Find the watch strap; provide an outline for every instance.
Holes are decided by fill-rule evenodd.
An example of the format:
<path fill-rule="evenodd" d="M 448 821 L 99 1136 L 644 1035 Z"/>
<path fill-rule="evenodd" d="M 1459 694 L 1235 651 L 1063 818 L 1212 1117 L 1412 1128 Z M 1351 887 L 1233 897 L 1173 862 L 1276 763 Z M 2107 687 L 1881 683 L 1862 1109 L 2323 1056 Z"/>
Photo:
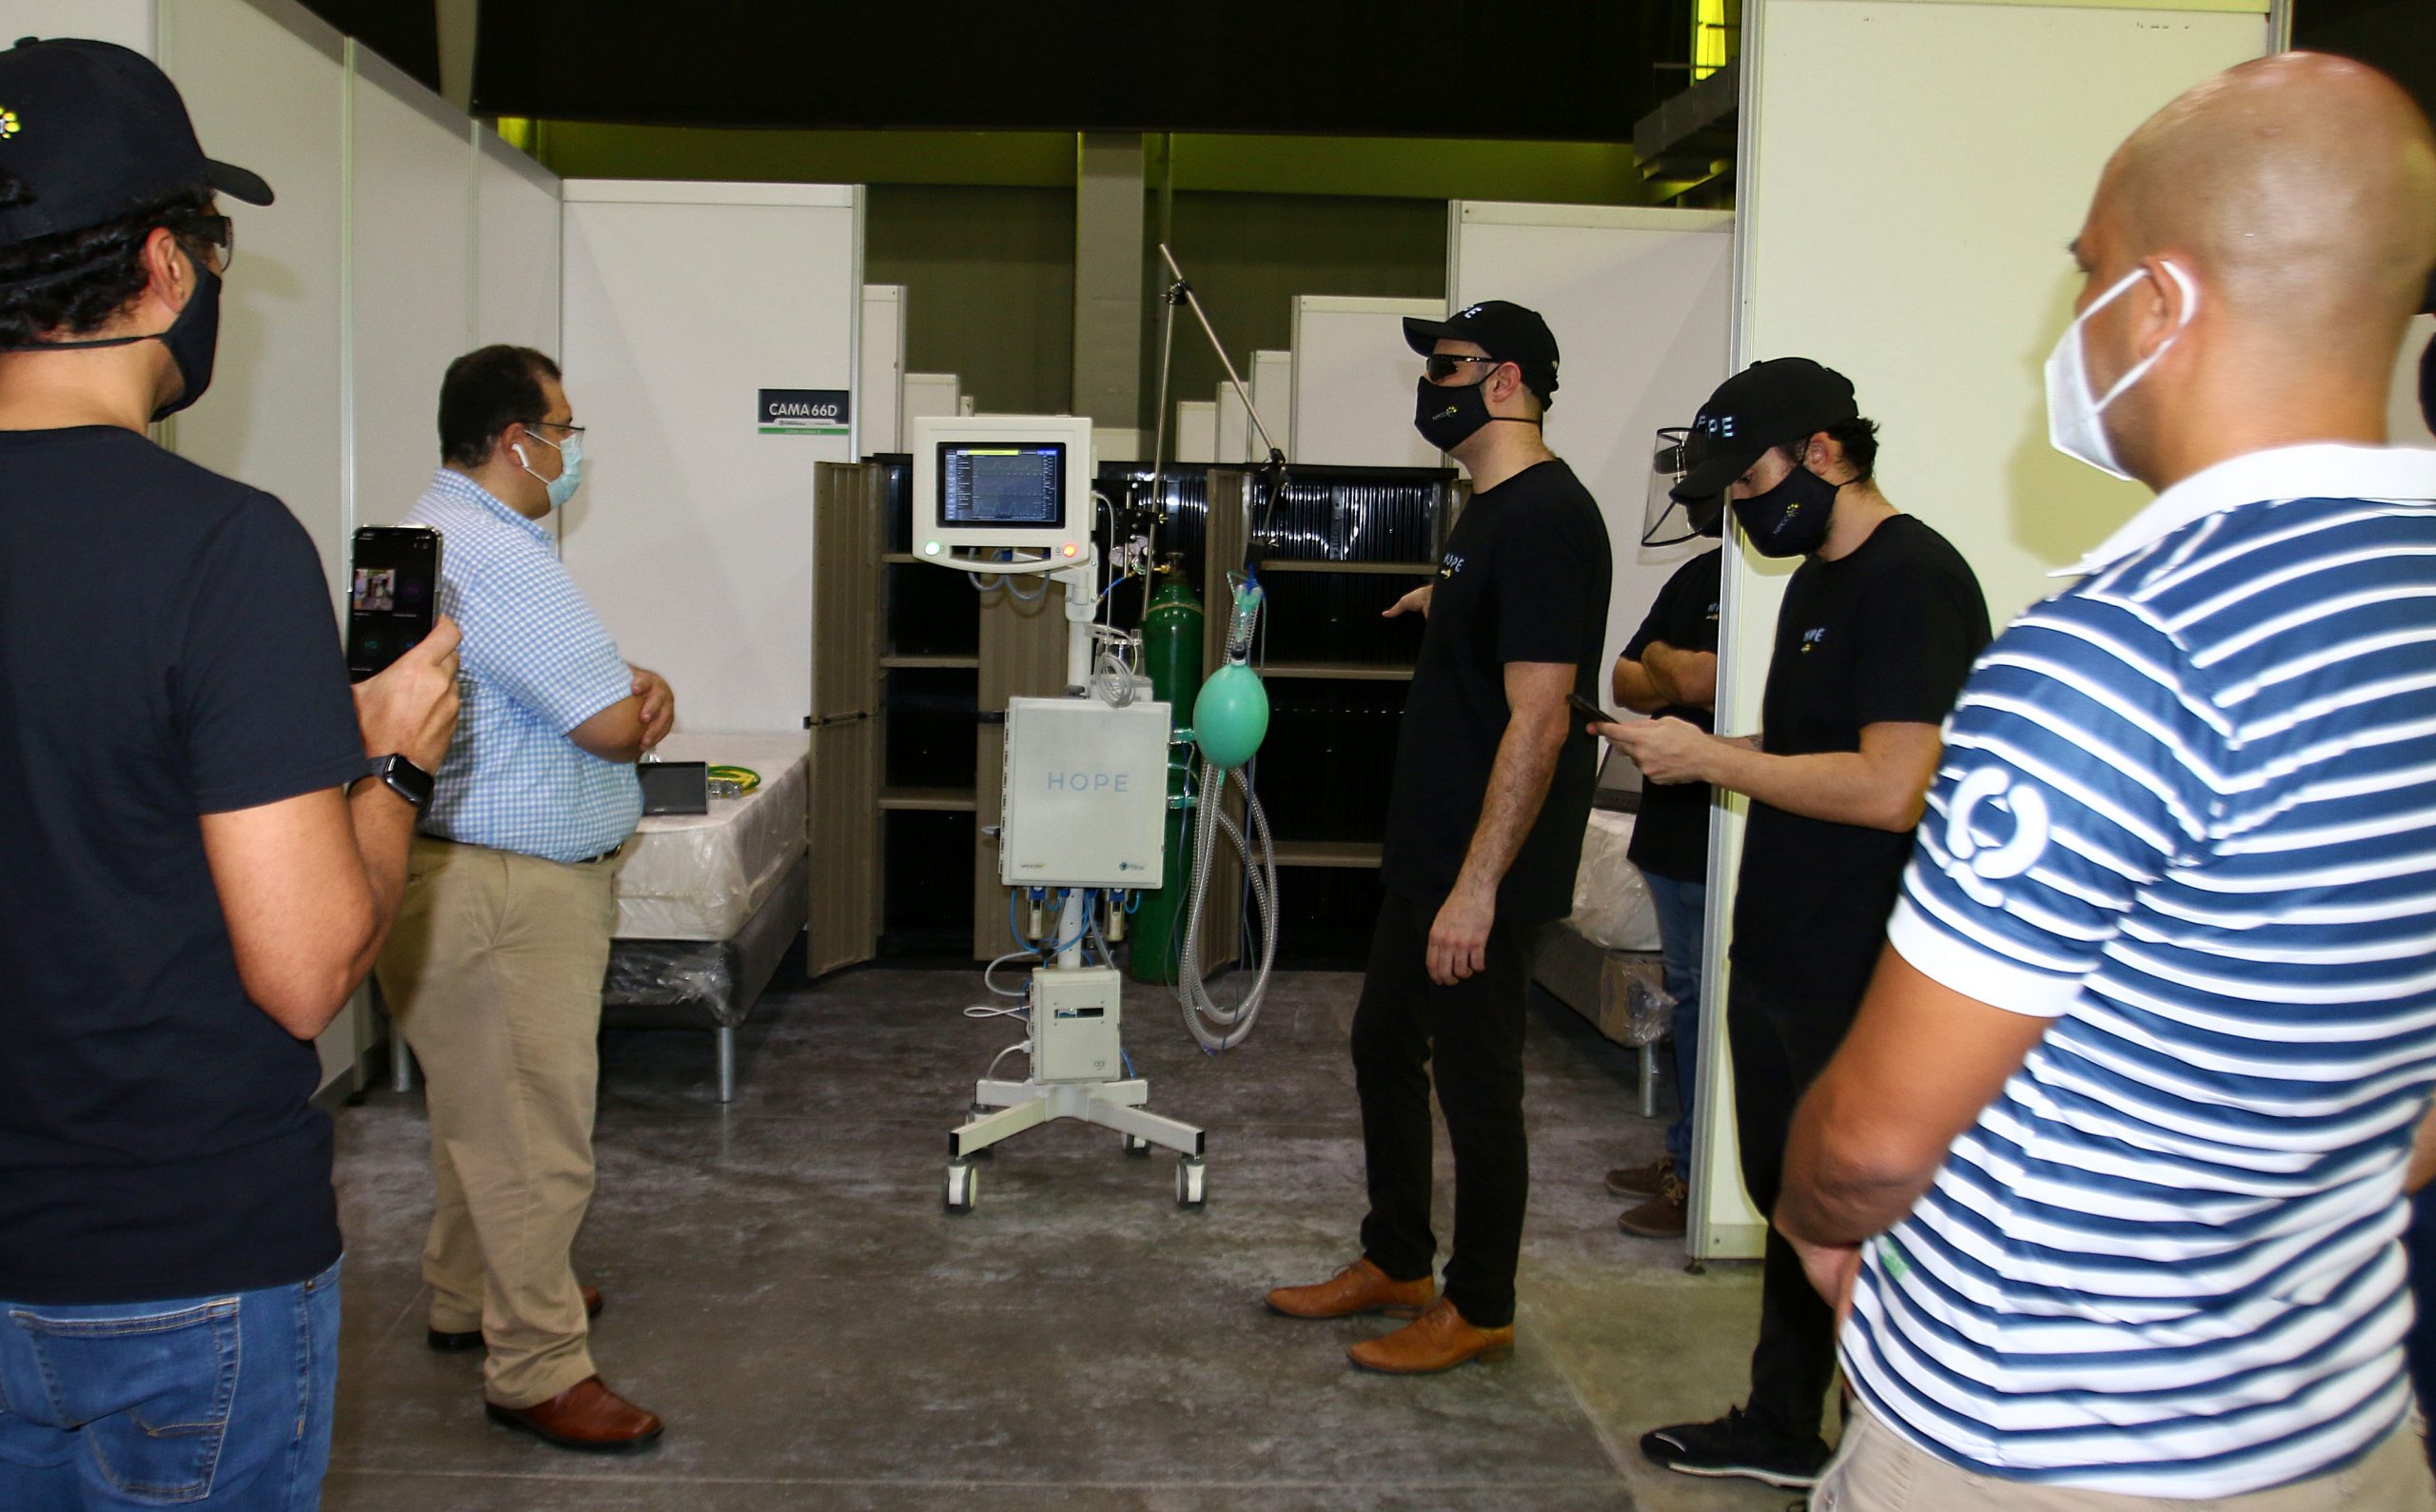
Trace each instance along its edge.
<path fill-rule="evenodd" d="M 401 755 L 393 753 L 373 758 L 371 775 L 419 811 L 427 806 L 434 790 L 434 777 Z"/>

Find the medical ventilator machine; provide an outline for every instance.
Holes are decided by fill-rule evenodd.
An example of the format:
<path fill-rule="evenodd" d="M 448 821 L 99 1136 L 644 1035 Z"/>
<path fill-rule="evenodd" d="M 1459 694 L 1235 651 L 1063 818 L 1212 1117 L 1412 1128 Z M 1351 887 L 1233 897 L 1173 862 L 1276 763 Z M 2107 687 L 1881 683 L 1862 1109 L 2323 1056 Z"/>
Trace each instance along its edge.
<path fill-rule="evenodd" d="M 1225 664 L 1199 690 L 1195 729 L 1177 729 L 1141 669 L 1141 636 L 1106 622 L 1117 588 L 1150 572 L 1156 516 L 1095 497 L 1089 417 L 919 417 L 913 422 L 913 551 L 921 561 L 972 575 L 977 588 L 1016 592 L 1027 578 L 1063 586 L 1068 637 L 1066 696 L 1010 698 L 1006 718 L 1000 867 L 1016 948 L 984 973 L 991 992 L 1021 1003 L 967 1012 L 1025 1019 L 1027 1039 L 1003 1051 L 975 1087 L 971 1119 L 951 1132 L 944 1204 L 951 1213 L 970 1212 L 975 1199 L 975 1159 L 1004 1139 L 1055 1118 L 1073 1118 L 1122 1132 L 1127 1154 L 1176 1150 L 1175 1200 L 1188 1209 L 1203 1207 L 1207 1192 L 1203 1129 L 1147 1110 L 1149 1083 L 1133 1074 L 1122 1042 L 1121 982 L 1101 920 L 1121 926 L 1127 903 L 1161 887 L 1170 804 L 1185 808 L 1200 841 L 1182 932 L 1179 997 L 1194 1039 L 1211 1052 L 1238 1044 L 1252 1025 L 1275 949 L 1275 867 L 1265 818 L 1243 771 L 1267 729 L 1267 697 L 1248 663 L 1262 594 L 1247 577 L 1236 591 Z M 1255 901 L 1264 912 L 1259 977 L 1231 1009 L 1214 1002 L 1202 979 L 1199 943 L 1216 840 L 1223 831 L 1242 852 Z M 997 986 L 995 969 L 1024 957 L 1038 961 L 1025 991 Z M 1240 786 L 1257 848 L 1224 809 L 1228 783 Z M 1197 746 L 1201 779 L 1171 798 L 1170 767 L 1189 772 Z M 1023 1081 L 996 1079 L 997 1064 L 1018 1051 L 1030 1058 Z M 1105 565 L 1092 530 L 1101 510 L 1111 520 Z"/>

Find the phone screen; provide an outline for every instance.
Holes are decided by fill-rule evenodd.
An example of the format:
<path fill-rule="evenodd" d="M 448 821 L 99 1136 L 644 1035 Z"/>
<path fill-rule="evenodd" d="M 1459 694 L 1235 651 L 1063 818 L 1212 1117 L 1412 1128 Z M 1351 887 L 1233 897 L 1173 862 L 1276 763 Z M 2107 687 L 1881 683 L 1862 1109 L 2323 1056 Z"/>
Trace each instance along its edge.
<path fill-rule="evenodd" d="M 381 672 L 429 634 L 435 619 L 441 562 L 441 538 L 435 530 L 410 527 L 363 527 L 355 533 L 347 632 L 347 655 L 351 680 L 361 681 Z"/>

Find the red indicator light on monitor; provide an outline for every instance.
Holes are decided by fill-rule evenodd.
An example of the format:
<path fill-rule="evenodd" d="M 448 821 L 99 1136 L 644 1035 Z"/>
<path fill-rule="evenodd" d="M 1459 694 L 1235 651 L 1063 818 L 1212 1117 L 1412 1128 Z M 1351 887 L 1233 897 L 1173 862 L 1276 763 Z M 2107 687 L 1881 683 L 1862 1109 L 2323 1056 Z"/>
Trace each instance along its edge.
<path fill-rule="evenodd" d="M 1072 543 L 1066 543 L 1061 549 L 1064 556 L 1071 559 L 1077 555 L 1077 546 Z"/>

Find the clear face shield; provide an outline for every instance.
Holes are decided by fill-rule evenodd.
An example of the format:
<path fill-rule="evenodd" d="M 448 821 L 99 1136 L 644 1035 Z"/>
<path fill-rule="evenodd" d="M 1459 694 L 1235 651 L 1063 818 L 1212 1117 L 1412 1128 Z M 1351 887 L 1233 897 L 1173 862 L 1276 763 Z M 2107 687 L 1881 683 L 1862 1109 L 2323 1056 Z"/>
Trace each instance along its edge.
<path fill-rule="evenodd" d="M 1690 434 L 1689 428 L 1672 427 L 1657 430 L 1640 540 L 1642 547 L 1669 547 L 1700 539 L 1717 539 L 1722 535 L 1723 497 L 1686 502 L 1674 499 L 1671 492 L 1690 471 L 1691 461 L 1686 454 Z"/>

